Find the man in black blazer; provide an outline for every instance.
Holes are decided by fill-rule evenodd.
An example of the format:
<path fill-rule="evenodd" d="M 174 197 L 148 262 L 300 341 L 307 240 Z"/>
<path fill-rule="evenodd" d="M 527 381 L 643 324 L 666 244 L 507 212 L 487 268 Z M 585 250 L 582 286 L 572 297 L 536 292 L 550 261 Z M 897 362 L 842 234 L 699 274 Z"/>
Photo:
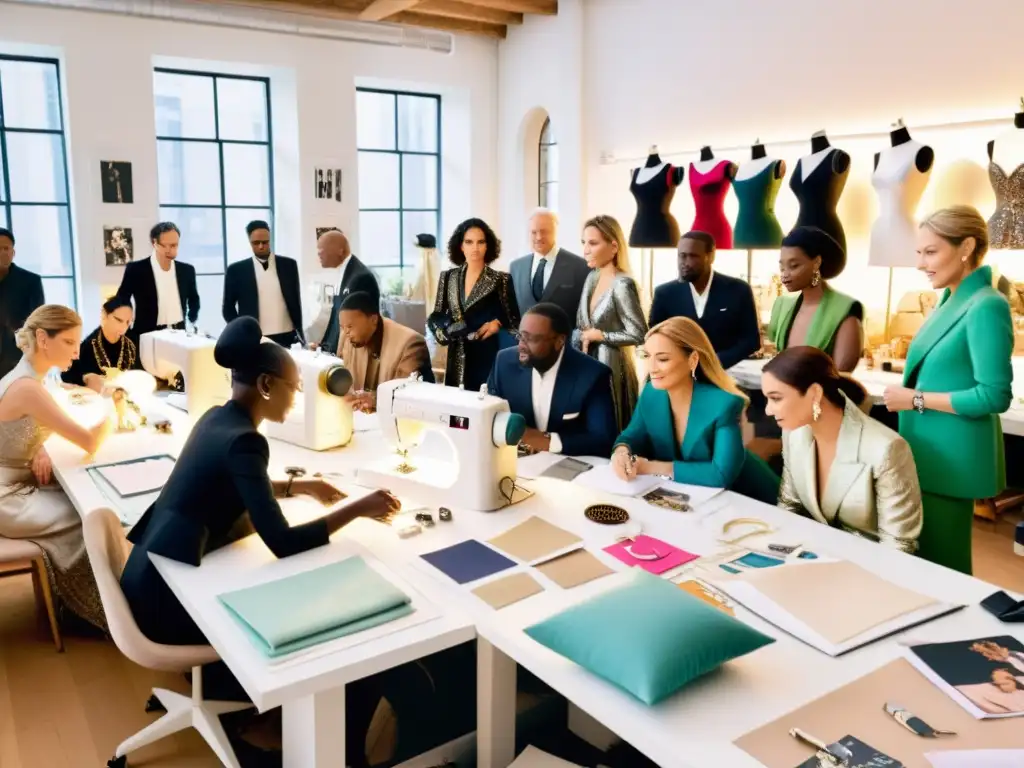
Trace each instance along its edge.
<path fill-rule="evenodd" d="M 538 209 L 530 218 L 530 234 L 533 253 L 514 260 L 509 265 L 521 317 L 525 315 L 528 310 L 539 302 L 551 303 L 559 305 L 569 318 L 572 328 L 575 328 L 577 313 L 584 285 L 590 270 L 584 259 L 557 246 L 558 219 L 554 213 L 545 209 Z"/>
<path fill-rule="evenodd" d="M 752 290 L 747 282 L 714 271 L 715 240 L 710 234 L 699 231 L 691 231 L 682 236 L 678 245 L 679 280 L 657 286 L 653 296 L 649 321 L 651 327 L 674 316 L 687 317 L 697 322 L 709 337 L 723 367 L 727 369 L 757 352 L 761 346 L 760 324 Z"/>
<path fill-rule="evenodd" d="M 320 348 L 333 354 L 338 349 L 339 339 L 339 315 L 342 303 L 349 294 L 357 292 L 366 292 L 380 302 L 380 290 L 375 276 L 356 256 L 352 255 L 349 241 L 343 233 L 337 230 L 329 230 L 320 237 L 317 244 L 318 256 L 322 269 L 338 269 L 336 288 L 331 315 L 323 337 L 319 344 Z"/>
<path fill-rule="evenodd" d="M 41 278 L 36 274 L 20 267 L 13 263 L 15 252 L 15 237 L 11 230 L 0 227 L 0 378 L 7 374 L 21 359 L 22 353 L 15 344 L 15 332 L 22 327 L 30 314 L 45 302 Z"/>
<path fill-rule="evenodd" d="M 488 381 L 488 392 L 509 402 L 510 411 L 525 417 L 528 428 L 521 442 L 534 451 L 547 451 L 575 455 L 609 456 L 618 431 L 613 406 L 610 369 L 604 364 L 572 348 L 567 342 L 571 332 L 569 318 L 560 306 L 549 303 L 537 303 L 521 318 L 518 334 L 518 347 L 503 349 L 498 353 Z"/>
<path fill-rule="evenodd" d="M 240 316 L 251 316 L 257 320 L 265 336 L 287 348 L 302 338 L 302 317 L 298 268 L 295 260 L 273 253 L 271 246 L 271 235 L 268 222 L 255 220 L 247 224 L 246 231 L 253 253 L 253 259 L 234 263 L 228 266 L 225 277 L 222 313 L 226 324 Z"/>
<path fill-rule="evenodd" d="M 130 332 L 136 341 L 142 334 L 165 328 L 185 328 L 185 318 L 194 325 L 198 317 L 200 302 L 197 289 L 195 267 L 177 260 L 180 231 L 173 222 L 160 222 L 151 229 L 150 236 L 153 251 L 150 257 L 127 264 L 117 294 L 122 300 L 134 301 L 134 321 Z"/>

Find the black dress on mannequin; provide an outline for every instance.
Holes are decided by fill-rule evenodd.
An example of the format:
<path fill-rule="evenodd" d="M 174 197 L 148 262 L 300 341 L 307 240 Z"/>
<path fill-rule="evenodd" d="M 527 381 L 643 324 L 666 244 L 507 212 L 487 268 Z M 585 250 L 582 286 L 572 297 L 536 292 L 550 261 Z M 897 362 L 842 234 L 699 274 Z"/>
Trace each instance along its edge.
<path fill-rule="evenodd" d="M 679 225 L 669 210 L 676 188 L 684 178 L 684 169 L 675 167 L 665 162 L 663 167 L 652 177 L 642 182 L 636 181 L 642 169 L 635 169 L 632 174 L 630 190 L 637 204 L 637 212 L 629 236 L 629 245 L 633 247 L 646 248 L 675 248 L 678 244 L 680 233 Z M 646 160 L 644 168 L 655 168 L 664 163 L 656 152 L 652 152 Z"/>
<path fill-rule="evenodd" d="M 816 166 L 804 168 L 807 157 L 801 158 L 791 176 L 790 186 L 800 205 L 796 226 L 815 226 L 825 231 L 837 240 L 846 252 L 845 231 L 836 211 L 837 205 L 848 178 L 850 166 L 850 156 L 840 149 L 832 148 L 827 137 L 822 133 L 812 137 L 811 155 L 828 151 Z"/>

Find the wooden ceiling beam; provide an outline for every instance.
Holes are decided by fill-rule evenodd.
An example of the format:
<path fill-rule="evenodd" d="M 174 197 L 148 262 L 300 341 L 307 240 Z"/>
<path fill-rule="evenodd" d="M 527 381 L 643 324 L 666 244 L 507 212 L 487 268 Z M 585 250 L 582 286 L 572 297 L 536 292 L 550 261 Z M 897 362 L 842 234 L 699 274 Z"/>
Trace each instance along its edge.
<path fill-rule="evenodd" d="M 470 4 L 491 9 L 515 13 L 547 15 L 556 15 L 558 10 L 558 0 L 467 0 Z"/>
<path fill-rule="evenodd" d="M 349 11 L 334 7 L 326 7 L 320 4 L 305 3 L 294 0 L 198 0 L 210 6 L 225 5 L 262 10 L 292 13 L 307 16 L 339 20 L 357 20 L 359 15 L 357 11 Z"/>
<path fill-rule="evenodd" d="M 477 5 L 472 2 L 465 2 L 458 0 L 421 0 L 415 8 L 416 13 L 447 18 L 470 20 L 502 25 L 523 24 L 523 14 L 493 9 Z"/>
<path fill-rule="evenodd" d="M 418 5 L 421 0 L 373 0 L 365 9 L 360 12 L 359 19 L 363 21 L 376 21 L 391 20 L 391 17 L 404 12 Z"/>
<path fill-rule="evenodd" d="M 430 15 L 410 11 L 396 14 L 386 19 L 390 23 L 403 24 L 413 26 L 424 27 L 464 34 L 480 35 L 497 39 L 504 39 L 507 34 L 507 28 L 503 25 L 484 22 Z"/>

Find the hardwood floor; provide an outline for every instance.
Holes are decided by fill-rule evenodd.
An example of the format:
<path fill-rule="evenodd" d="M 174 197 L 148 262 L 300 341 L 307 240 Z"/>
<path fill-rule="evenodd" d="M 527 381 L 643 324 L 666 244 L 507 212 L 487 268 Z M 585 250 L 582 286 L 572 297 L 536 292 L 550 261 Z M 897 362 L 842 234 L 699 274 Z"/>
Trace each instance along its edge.
<path fill-rule="evenodd" d="M 90 768 L 105 765 L 119 743 L 157 717 L 143 710 L 151 688 L 157 686 L 188 693 L 182 677 L 146 671 L 125 659 L 111 642 L 67 636 L 65 653 L 59 655 L 53 648 L 44 619 L 36 613 L 30 576 L 0 578 L 0 768 Z M 1024 595 L 1024 559 L 1012 553 L 1013 528 L 1021 518 L 1020 513 L 1005 516 L 997 523 L 975 521 L 974 557 L 976 576 L 1014 592 Z M 149 768 L 215 768 L 220 764 L 196 733 L 189 730 L 132 754 L 130 763 Z"/>

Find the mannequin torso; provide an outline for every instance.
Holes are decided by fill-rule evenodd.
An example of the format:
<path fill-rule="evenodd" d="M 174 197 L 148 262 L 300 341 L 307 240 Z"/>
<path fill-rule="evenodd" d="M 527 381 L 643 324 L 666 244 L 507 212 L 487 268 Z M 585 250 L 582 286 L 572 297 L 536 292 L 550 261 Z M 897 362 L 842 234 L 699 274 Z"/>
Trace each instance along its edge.
<path fill-rule="evenodd" d="M 1015 128 L 988 144 L 990 182 L 996 195 L 997 209 L 989 221 L 991 247 L 999 249 L 1024 249 L 1024 111 L 1015 117 Z"/>
<path fill-rule="evenodd" d="M 704 148 L 701 160 L 690 164 L 690 186 L 696 210 L 695 217 L 691 229 L 707 232 L 713 236 L 719 249 L 731 249 L 733 245 L 733 234 L 731 225 L 724 213 L 724 201 L 737 167 L 729 160 L 714 158 L 709 148 Z"/>
<path fill-rule="evenodd" d="M 845 251 L 846 247 L 845 232 L 836 212 L 836 208 L 849 174 L 850 158 L 848 154 L 831 146 L 823 135 L 816 135 L 812 140 L 812 153 L 800 159 L 791 177 L 790 186 L 800 205 L 796 226 L 815 226 L 825 231 L 837 240 Z"/>
<path fill-rule="evenodd" d="M 651 152 L 643 168 L 634 169 L 631 175 L 630 191 L 637 203 L 637 212 L 629 236 L 629 245 L 635 247 L 660 248 L 675 248 L 680 236 L 679 226 L 669 210 L 676 188 L 684 178 L 684 170 L 661 160 L 656 152 Z"/>
<path fill-rule="evenodd" d="M 734 228 L 733 247 L 747 249 L 776 248 L 781 245 L 783 234 L 774 210 L 775 201 L 786 169 L 784 161 L 765 156 L 761 156 L 740 165 L 734 179 L 733 188 L 739 202 L 739 211 Z"/>
<path fill-rule="evenodd" d="M 916 267 L 916 225 L 914 215 L 929 180 L 934 158 L 932 149 L 902 133 L 897 138 L 900 142 L 876 155 L 872 184 L 878 197 L 879 215 L 872 227 L 869 256 L 869 263 L 873 266 L 896 267 Z"/>

